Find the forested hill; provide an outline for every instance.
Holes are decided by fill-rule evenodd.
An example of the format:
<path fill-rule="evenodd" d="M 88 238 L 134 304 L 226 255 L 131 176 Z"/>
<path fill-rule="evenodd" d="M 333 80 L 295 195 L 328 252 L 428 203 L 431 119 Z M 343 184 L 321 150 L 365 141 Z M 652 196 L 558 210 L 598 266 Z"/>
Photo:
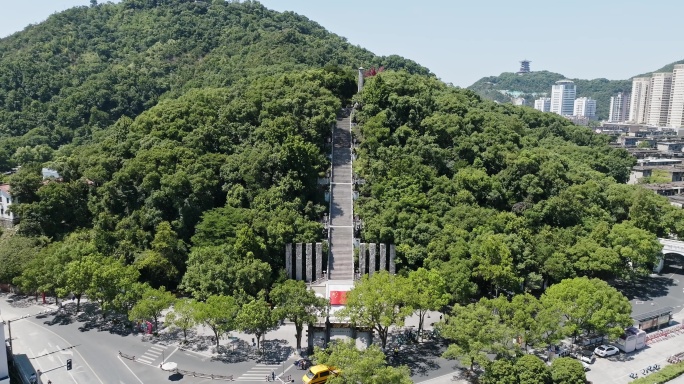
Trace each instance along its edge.
<path fill-rule="evenodd" d="M 125 0 L 118 4 L 107 3 L 90 7 L 78 7 L 53 15 L 46 20 L 0 41 L 0 171 L 21 163 L 16 154 L 17 148 L 40 145 L 37 156 L 42 160 L 49 160 L 51 150 L 74 140 L 78 143 L 88 139 L 93 131 L 109 127 L 122 116 L 134 117 L 156 105 L 160 99 L 178 97 L 191 88 L 224 87 L 255 77 L 329 65 L 349 69 L 358 67 L 383 66 L 388 69 L 405 69 L 411 72 L 427 74 L 428 70 L 399 56 L 379 57 L 366 50 L 347 43 L 345 39 L 328 32 L 318 24 L 294 13 L 278 13 L 251 1 L 240 2 L 179 0 Z"/>
<path fill-rule="evenodd" d="M 276 278 L 284 262 L 282 258 L 284 243 L 321 241 L 323 233 L 320 221 L 327 207 L 316 180 L 329 168 L 327 140 L 337 112 L 357 90 L 356 70 L 359 66 L 401 70 L 432 77 L 427 69 L 398 56 L 379 57 L 338 37 L 301 15 L 274 12 L 253 1 L 125 0 L 119 3 L 75 8 L 51 16 L 47 21 L 0 40 L 0 170 L 21 165 L 20 171 L 5 179 L 15 200 L 11 210 L 22 218 L 16 235 L 0 238 L 0 281 L 18 283 L 27 291 L 84 293 L 87 287 L 68 285 L 88 264 L 114 268 L 107 274 L 123 273 L 119 261 L 126 265 L 127 292 L 131 279 L 184 290 L 202 298 L 217 293 L 257 294 Z M 46 166 L 57 169 L 63 181 L 43 183 L 40 172 Z"/>
<path fill-rule="evenodd" d="M 489 99 L 501 102 L 511 102 L 511 97 L 498 92 L 505 90 L 513 92 L 522 92 L 531 103 L 537 97 L 541 97 L 545 93 L 549 98 L 552 86 L 556 81 L 567 78 L 561 74 L 545 71 L 535 71 L 522 75 L 506 72 L 498 76 L 491 76 L 480 79 L 468 88 Z M 631 92 L 631 80 L 610 80 L 601 78 L 592 80 L 572 79 L 577 87 L 577 97 L 590 97 L 597 100 L 597 115 L 599 119 L 608 119 L 610 97 L 619 92 Z"/>

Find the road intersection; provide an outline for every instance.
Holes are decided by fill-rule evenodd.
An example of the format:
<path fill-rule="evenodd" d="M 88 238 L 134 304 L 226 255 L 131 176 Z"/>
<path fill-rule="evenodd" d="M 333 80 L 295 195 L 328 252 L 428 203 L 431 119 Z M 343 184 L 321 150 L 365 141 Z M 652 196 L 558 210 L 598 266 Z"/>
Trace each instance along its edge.
<path fill-rule="evenodd" d="M 3 319 L 8 320 L 30 315 L 23 319 L 11 322 L 14 353 L 23 356 L 40 374 L 43 384 L 50 380 L 55 384 L 146 384 L 176 381 L 193 384 L 215 382 L 209 378 L 198 376 L 211 375 L 232 376 L 235 383 L 251 383 L 264 380 L 270 374 L 299 382 L 304 372 L 295 367 L 294 363 L 299 357 L 295 350 L 294 327 L 288 323 L 267 335 L 263 354 L 257 355 L 254 350 L 251 335 L 235 333 L 229 339 L 222 339 L 218 351 L 213 343 L 210 332 L 202 327 L 190 330 L 188 344 L 181 343 L 182 337 L 178 331 L 164 331 L 158 336 L 139 333 L 125 325 L 125 321 L 103 320 L 92 303 L 82 303 L 82 312 L 75 314 L 70 303 L 65 306 L 66 310 L 57 311 L 56 305 L 36 305 L 32 298 L 12 299 L 5 293 L 0 298 L 0 311 Z M 434 384 L 437 377 L 455 373 L 455 363 L 438 357 L 440 347 L 430 356 L 407 349 L 394 363 L 410 365 L 416 382 L 429 380 Z M 162 362 L 175 362 L 179 370 L 198 373 L 196 377 L 191 374 L 181 375 L 159 369 Z M 66 359 L 72 359 L 73 369 L 66 371 Z M 426 343 L 410 347 L 434 349 Z M 406 325 L 412 325 L 413 319 L 409 319 Z M 40 314 L 49 309 L 51 314 Z"/>

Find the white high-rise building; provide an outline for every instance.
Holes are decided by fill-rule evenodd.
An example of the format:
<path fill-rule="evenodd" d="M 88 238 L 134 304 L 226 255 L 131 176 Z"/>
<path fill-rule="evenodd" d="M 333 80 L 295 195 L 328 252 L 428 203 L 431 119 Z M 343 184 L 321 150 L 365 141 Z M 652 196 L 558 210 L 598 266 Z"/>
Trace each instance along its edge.
<path fill-rule="evenodd" d="M 574 82 L 570 80 L 561 80 L 556 82 L 552 87 L 551 104 L 550 111 L 562 115 L 573 115 L 574 109 L 574 100 L 576 96 L 576 88 Z"/>
<path fill-rule="evenodd" d="M 647 105 L 648 107 L 649 94 L 651 79 L 650 77 L 640 77 L 636 78 L 633 78 L 632 90 L 630 100 L 629 117 L 629 121 L 636 124 L 645 124 L 648 114 Z"/>
<path fill-rule="evenodd" d="M 608 122 L 619 123 L 626 122 L 629 118 L 630 94 L 628 93 L 619 92 L 616 96 L 612 96 L 610 100 L 610 104 L 609 117 Z"/>
<path fill-rule="evenodd" d="M 541 98 L 539 98 L 535 100 L 534 107 L 536 110 L 539 110 L 543 112 L 550 112 L 551 102 L 551 98 L 545 97 Z"/>
<path fill-rule="evenodd" d="M 678 64 L 674 66 L 671 89 L 670 102 L 667 124 L 668 127 L 673 127 L 677 128 L 684 127 L 684 64 Z"/>
<path fill-rule="evenodd" d="M 670 104 L 670 96 L 672 88 L 672 83 L 673 73 L 653 73 L 651 80 L 647 109 L 648 115 L 646 122 L 648 125 L 657 126 L 665 126 L 668 121 L 668 115 Z"/>
<path fill-rule="evenodd" d="M 585 97 L 581 97 L 574 100 L 573 115 L 580 117 L 595 118 L 596 114 L 596 100 L 589 98 Z"/>

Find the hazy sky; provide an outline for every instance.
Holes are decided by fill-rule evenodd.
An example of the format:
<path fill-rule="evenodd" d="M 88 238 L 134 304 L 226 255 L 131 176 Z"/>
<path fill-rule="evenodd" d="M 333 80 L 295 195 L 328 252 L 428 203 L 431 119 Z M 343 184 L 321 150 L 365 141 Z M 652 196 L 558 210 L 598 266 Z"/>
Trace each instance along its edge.
<path fill-rule="evenodd" d="M 484 76 L 517 71 L 520 59 L 532 60 L 532 70 L 549 70 L 574 78 L 593 78 L 626 79 L 638 74 L 658 69 L 664 65 L 684 58 L 682 39 L 684 35 L 684 1 L 678 0 L 445 0 L 422 1 L 385 0 L 262 0 L 265 6 L 280 11 L 289 10 L 304 15 L 351 42 L 381 55 L 397 54 L 414 60 L 427 67 L 444 81 L 465 87 Z M 53 13 L 77 5 L 88 5 L 90 0 L 4 0 L 0 13 L 0 36 L 6 36 L 22 29 L 29 24 L 40 22 Z"/>

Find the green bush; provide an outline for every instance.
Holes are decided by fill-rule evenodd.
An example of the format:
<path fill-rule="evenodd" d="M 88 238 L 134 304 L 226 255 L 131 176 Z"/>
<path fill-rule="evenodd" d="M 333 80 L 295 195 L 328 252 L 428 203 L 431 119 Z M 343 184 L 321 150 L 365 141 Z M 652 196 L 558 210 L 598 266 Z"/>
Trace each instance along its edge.
<path fill-rule="evenodd" d="M 665 383 L 678 377 L 684 374 L 684 362 L 680 362 L 680 363 L 669 365 L 658 371 L 649 375 L 635 380 L 630 383 L 632 384 L 658 384 Z"/>

